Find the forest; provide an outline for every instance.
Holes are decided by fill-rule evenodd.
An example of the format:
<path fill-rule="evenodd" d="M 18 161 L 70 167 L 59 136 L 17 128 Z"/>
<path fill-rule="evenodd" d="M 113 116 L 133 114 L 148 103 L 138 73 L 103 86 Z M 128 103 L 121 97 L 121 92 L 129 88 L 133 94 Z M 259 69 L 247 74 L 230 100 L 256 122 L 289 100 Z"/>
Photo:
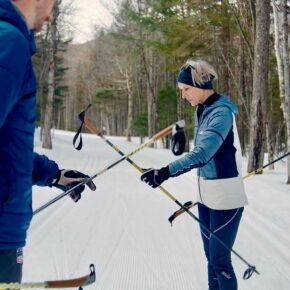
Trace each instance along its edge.
<path fill-rule="evenodd" d="M 248 172 L 259 169 L 263 164 L 290 150 L 290 114 L 289 39 L 289 3 L 285 0 L 224 0 L 122 0 L 117 3 L 113 24 L 108 28 L 96 27 L 93 40 L 80 44 L 73 44 L 72 38 L 68 37 L 68 22 L 73 13 L 72 4 L 64 4 L 62 0 L 57 0 L 53 13 L 54 19 L 41 34 L 36 36 L 38 51 L 33 60 L 38 81 L 37 109 L 38 113 L 37 125 L 41 127 L 41 139 L 43 148 L 52 148 L 52 128 L 75 131 L 79 128 L 78 114 L 92 103 L 92 107 L 88 113 L 89 119 L 107 135 L 124 136 L 130 141 L 131 136 L 139 136 L 141 141 L 146 137 L 150 137 L 167 126 L 181 119 L 186 120 L 187 150 L 189 150 L 194 128 L 193 116 L 196 108 L 183 101 L 176 85 L 176 77 L 181 66 L 188 58 L 203 59 L 211 63 L 218 73 L 218 78 L 215 82 L 215 91 L 228 96 L 239 108 L 237 123 L 243 153 L 248 159 Z M 288 169 L 286 182 L 290 184 L 290 158 L 287 159 Z M 169 146 L 169 138 L 164 143 L 165 148 Z M 266 152 L 268 159 L 264 161 Z"/>

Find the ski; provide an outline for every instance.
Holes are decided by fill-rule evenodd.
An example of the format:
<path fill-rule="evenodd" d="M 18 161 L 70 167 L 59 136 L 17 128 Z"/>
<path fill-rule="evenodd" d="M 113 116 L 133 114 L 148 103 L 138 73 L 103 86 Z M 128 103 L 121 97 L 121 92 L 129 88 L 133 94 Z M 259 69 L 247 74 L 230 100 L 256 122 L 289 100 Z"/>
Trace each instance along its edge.
<path fill-rule="evenodd" d="M 57 280 L 51 281 L 37 282 L 15 283 L 1 283 L 0 281 L 0 290 L 17 289 L 23 289 L 44 288 L 70 288 L 79 287 L 79 290 L 81 290 L 82 286 L 86 286 L 94 283 L 95 281 L 95 268 L 93 264 L 91 264 L 90 267 L 90 274 L 77 278 L 70 279 L 66 280 Z"/>

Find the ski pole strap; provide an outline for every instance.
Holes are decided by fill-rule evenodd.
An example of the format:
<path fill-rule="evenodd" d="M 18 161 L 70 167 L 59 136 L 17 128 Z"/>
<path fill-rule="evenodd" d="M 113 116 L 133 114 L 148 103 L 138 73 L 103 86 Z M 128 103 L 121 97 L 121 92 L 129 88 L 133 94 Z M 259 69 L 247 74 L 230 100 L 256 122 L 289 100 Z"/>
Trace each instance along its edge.
<path fill-rule="evenodd" d="M 83 286 L 87 286 L 93 284 L 95 281 L 95 267 L 92 263 L 90 266 L 90 274 L 77 278 L 70 279 L 66 280 L 62 280 L 46 281 L 42 282 L 12 283 L 0 283 L 0 290 L 17 289 L 23 289 L 44 288 L 70 288 L 79 287 L 79 290 L 81 290 Z"/>
<path fill-rule="evenodd" d="M 170 221 L 171 226 L 173 226 L 173 222 L 175 219 L 176 218 L 180 215 L 185 212 L 185 209 L 184 208 L 180 208 L 180 209 L 174 212 L 168 219 L 169 223 Z M 187 201 L 189 202 L 184 203 L 184 207 L 188 209 L 189 209 L 196 205 L 197 203 L 192 204 L 194 203 L 191 201 Z"/>
<path fill-rule="evenodd" d="M 261 274 L 257 271 L 255 266 L 248 266 L 250 267 L 246 269 L 244 273 L 243 278 L 244 280 L 248 280 L 253 274 L 255 272 L 259 275 Z"/>
<path fill-rule="evenodd" d="M 73 145 L 75 149 L 80 151 L 82 148 L 83 144 L 82 140 L 82 136 L 81 134 L 84 123 L 85 115 L 86 111 L 91 107 L 91 104 L 89 104 L 87 108 L 79 114 L 79 118 L 81 122 L 81 124 L 76 134 L 73 139 Z M 77 146 L 76 144 L 78 137 L 79 139 L 79 143 Z"/>

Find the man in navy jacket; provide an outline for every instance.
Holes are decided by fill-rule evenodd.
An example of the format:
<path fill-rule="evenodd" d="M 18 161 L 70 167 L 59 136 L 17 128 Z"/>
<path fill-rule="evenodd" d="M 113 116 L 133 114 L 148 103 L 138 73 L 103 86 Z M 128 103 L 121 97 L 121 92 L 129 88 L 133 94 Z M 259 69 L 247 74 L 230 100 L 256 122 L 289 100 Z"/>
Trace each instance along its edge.
<path fill-rule="evenodd" d="M 59 170 L 58 165 L 43 155 L 39 155 L 33 152 L 33 143 L 35 127 L 36 101 L 36 80 L 32 66 L 31 57 L 35 52 L 34 32 L 39 32 L 45 22 L 51 21 L 51 14 L 55 0 L 0 0 L 0 282 L 20 282 L 22 274 L 22 248 L 25 244 L 26 235 L 32 216 L 32 185 L 38 185 L 43 186 L 52 185 L 65 190 L 79 183 L 89 177 L 81 172 L 70 170 Z M 83 184 L 75 191 L 71 195 L 74 201 L 78 201 L 84 188 Z M 91 181 L 87 183 L 91 190 L 95 190 L 95 186 Z"/>

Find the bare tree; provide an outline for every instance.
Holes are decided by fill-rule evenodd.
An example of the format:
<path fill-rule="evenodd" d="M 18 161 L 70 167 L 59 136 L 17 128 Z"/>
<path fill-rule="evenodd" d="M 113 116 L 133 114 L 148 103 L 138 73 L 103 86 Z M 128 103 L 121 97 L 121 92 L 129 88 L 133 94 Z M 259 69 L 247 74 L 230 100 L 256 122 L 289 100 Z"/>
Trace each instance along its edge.
<path fill-rule="evenodd" d="M 251 132 L 248 168 L 248 173 L 262 167 L 264 158 L 265 143 L 266 139 L 265 128 L 265 122 L 267 118 L 267 102 L 268 80 L 269 49 L 269 39 L 270 17 L 270 0 L 257 0 L 256 5 L 256 27 L 255 44 L 254 65 L 253 88 L 253 96 L 251 108 Z"/>
<path fill-rule="evenodd" d="M 290 78 L 289 67 L 289 48 L 288 39 L 289 27 L 287 17 L 287 0 L 278 1 L 272 0 L 273 11 L 274 19 L 275 41 L 275 50 L 277 62 L 278 75 L 279 79 L 279 86 L 281 101 L 281 105 L 283 112 L 284 119 L 286 124 L 287 132 L 287 146 L 288 152 L 290 149 L 290 83 L 289 76 Z M 290 159 L 288 156 L 287 169 L 287 184 L 290 184 Z"/>
<path fill-rule="evenodd" d="M 53 20 L 50 25 L 50 30 L 49 47 L 50 49 L 48 50 L 49 56 L 48 82 L 48 90 L 46 102 L 46 106 L 44 118 L 43 131 L 43 141 L 42 146 L 43 148 L 52 149 L 51 132 L 53 116 L 53 102 L 55 91 L 55 85 L 56 87 L 55 78 L 56 61 L 57 45 L 57 21 L 59 14 L 59 6 L 62 0 L 58 0 L 55 4 L 53 11 Z"/>

